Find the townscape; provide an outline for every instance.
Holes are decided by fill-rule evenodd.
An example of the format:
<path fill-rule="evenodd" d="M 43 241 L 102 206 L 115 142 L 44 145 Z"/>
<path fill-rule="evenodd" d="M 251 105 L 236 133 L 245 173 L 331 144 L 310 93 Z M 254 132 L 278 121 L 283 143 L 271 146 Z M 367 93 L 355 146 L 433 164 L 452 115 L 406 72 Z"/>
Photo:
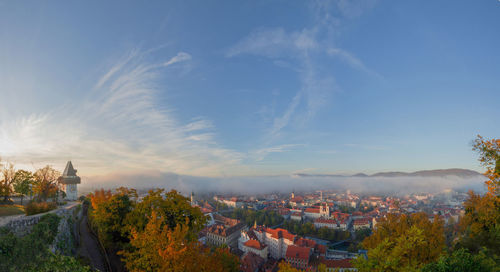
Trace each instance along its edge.
<path fill-rule="evenodd" d="M 426 214 L 431 222 L 435 219 L 443 220 L 446 225 L 454 225 L 465 212 L 462 204 L 468 194 L 447 190 L 440 194 L 427 193 L 408 195 L 400 197 L 394 196 L 364 195 L 354 194 L 349 191 L 344 192 L 328 191 L 293 193 L 289 194 L 274 194 L 250 196 L 216 195 L 211 199 L 206 196 L 199 198 L 191 194 L 191 205 L 200 208 L 202 212 L 210 217 L 207 227 L 201 231 L 199 240 L 205 244 L 219 246 L 226 245 L 235 254 L 241 258 L 242 271 L 272 271 L 278 260 L 285 260 L 298 269 L 315 270 L 321 263 L 328 269 L 355 270 L 350 260 L 366 253 L 358 244 L 376 228 L 379 221 L 390 213 L 395 214 L 404 213 L 408 214 L 422 212 Z M 262 217 L 250 216 L 256 220 L 252 224 L 245 210 L 261 213 Z M 270 218 L 268 222 L 273 225 L 257 224 Z M 296 234 L 303 228 L 308 229 L 301 235 Z M 337 233 L 332 238 L 328 237 L 330 233 Z"/>
<path fill-rule="evenodd" d="M 175 190 L 155 188 L 147 190 L 122 187 L 111 190 L 100 189 L 88 194 L 78 193 L 78 186 L 82 181 L 70 160 L 61 174 L 50 165 L 32 172 L 17 168 L 11 163 L 3 163 L 1 186 L 3 197 L 0 213 L 0 270 L 5 271 L 160 271 L 241 271 L 245 272 L 310 271 L 370 271 L 386 266 L 395 271 L 417 268 L 423 272 L 464 267 L 465 271 L 498 271 L 497 251 L 498 197 L 498 179 L 500 172 L 500 141 L 496 139 L 488 140 L 478 136 L 473 149 L 479 151 L 487 166 L 485 175 L 487 191 L 484 195 L 449 189 L 436 193 L 386 194 L 355 193 L 348 190 L 333 190 L 274 192 L 254 195 L 246 193 L 191 192 L 188 197 Z M 15 261 L 33 254 L 37 257 L 22 263 Z M 22 201 L 29 194 L 29 200 Z"/>

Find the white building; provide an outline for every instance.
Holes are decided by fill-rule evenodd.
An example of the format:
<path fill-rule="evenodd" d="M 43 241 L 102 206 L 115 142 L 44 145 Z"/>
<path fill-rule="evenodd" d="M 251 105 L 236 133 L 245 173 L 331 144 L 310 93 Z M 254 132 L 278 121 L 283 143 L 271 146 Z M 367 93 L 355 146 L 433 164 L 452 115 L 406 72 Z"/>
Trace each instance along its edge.
<path fill-rule="evenodd" d="M 320 228 L 325 227 L 331 229 L 339 229 L 339 227 L 337 223 L 334 219 L 320 218 L 319 218 L 314 221 L 314 225 L 316 228 Z"/>
<path fill-rule="evenodd" d="M 279 228 L 275 229 L 265 228 L 258 228 L 254 230 L 254 232 L 260 242 L 264 244 L 268 245 L 269 254 L 275 259 L 285 258 L 288 246 L 293 244 L 296 236 L 284 229 Z"/>
<path fill-rule="evenodd" d="M 265 260 L 267 260 L 268 256 L 268 246 L 260 242 L 255 235 L 252 228 L 251 230 L 247 231 L 241 231 L 241 234 L 238 240 L 238 248 L 242 251 L 246 253 L 251 252 L 259 256 Z"/>

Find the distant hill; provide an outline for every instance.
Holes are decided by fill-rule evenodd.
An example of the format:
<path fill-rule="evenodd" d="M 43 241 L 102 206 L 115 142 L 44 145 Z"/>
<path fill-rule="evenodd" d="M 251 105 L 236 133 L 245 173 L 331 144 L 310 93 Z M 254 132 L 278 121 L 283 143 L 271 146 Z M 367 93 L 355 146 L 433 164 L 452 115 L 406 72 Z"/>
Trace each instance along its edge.
<path fill-rule="evenodd" d="M 292 176 L 301 177 L 436 177 L 455 176 L 464 178 L 482 175 L 481 173 L 472 170 L 466 169 L 452 168 L 450 169 L 422 170 L 423 171 L 409 172 L 382 172 L 376 173 L 372 175 L 368 175 L 363 173 L 358 173 L 354 175 L 349 176 L 349 175 L 321 174 L 316 174 L 296 173 Z"/>
<path fill-rule="evenodd" d="M 439 177 L 450 176 L 467 177 L 471 177 L 481 175 L 480 173 L 475 171 L 466 169 L 452 168 L 453 169 L 448 169 L 426 170 L 413 172 L 409 173 L 405 172 L 382 172 L 371 175 L 371 176 L 376 177 L 412 177 L 416 176 L 425 177 Z"/>

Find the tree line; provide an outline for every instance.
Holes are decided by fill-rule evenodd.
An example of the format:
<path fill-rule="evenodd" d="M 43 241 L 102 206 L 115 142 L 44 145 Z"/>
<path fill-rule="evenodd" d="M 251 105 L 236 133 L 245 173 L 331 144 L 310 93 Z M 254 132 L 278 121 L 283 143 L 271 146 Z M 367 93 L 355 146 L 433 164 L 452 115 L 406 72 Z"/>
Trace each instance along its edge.
<path fill-rule="evenodd" d="M 174 190 L 167 192 L 162 189 L 150 190 L 147 195 L 139 199 L 136 189 L 120 188 L 114 192 L 102 190 L 97 190 L 89 196 L 91 204 L 88 213 L 91 224 L 96 231 L 99 238 L 108 251 L 115 252 L 119 255 L 128 271 L 239 271 L 239 260 L 226 249 L 205 247 L 198 242 L 198 234 L 204 227 L 207 219 L 198 207 L 192 207 L 188 199 Z"/>
<path fill-rule="evenodd" d="M 16 170 L 14 164 L 8 162 L 2 163 L 0 159 L 0 172 L 1 176 L 0 183 L 0 194 L 3 203 L 9 203 L 9 198 L 16 194 L 21 196 L 21 204 L 24 197 L 28 195 L 33 195 L 35 200 L 39 202 L 46 202 L 50 197 L 57 201 L 58 196 L 64 199 L 65 195 L 64 191 L 60 190 L 58 184 L 57 179 L 61 174 L 52 167 L 48 165 L 33 172 L 21 169 Z"/>
<path fill-rule="evenodd" d="M 445 231 L 444 222 L 437 216 L 431 221 L 425 213 L 419 213 L 408 215 L 390 214 L 379 223 L 371 236 L 367 237 L 362 243 L 363 247 L 368 250 L 367 258 L 357 258 L 354 262 L 358 271 L 409 271 L 436 272 L 500 271 L 500 139 L 487 140 L 480 136 L 473 142 L 473 149 L 479 153 L 479 160 L 487 169 L 485 175 L 488 179 L 485 183 L 488 190 L 483 196 L 470 191 L 468 199 L 464 202 L 465 215 L 461 217 L 456 229 Z"/>
<path fill-rule="evenodd" d="M 270 227 L 283 223 L 284 218 L 275 211 L 265 210 L 261 210 L 257 211 L 248 209 L 239 208 L 235 208 L 232 212 L 226 214 L 229 218 L 237 219 L 243 222 L 248 226 L 253 226 L 255 222 L 259 225 L 264 225 Z"/>

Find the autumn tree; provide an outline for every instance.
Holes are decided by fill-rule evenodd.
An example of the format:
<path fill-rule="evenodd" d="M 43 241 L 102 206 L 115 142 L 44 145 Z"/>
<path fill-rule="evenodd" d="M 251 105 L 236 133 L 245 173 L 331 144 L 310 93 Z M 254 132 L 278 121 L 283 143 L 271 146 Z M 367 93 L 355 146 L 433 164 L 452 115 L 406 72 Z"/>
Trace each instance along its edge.
<path fill-rule="evenodd" d="M 24 196 L 29 194 L 30 192 L 30 185 L 32 185 L 34 181 L 33 179 L 33 175 L 30 171 L 22 170 L 17 170 L 14 176 L 13 186 L 16 193 L 21 194 L 21 204 L 22 206 Z"/>
<path fill-rule="evenodd" d="M 143 229 L 133 229 L 131 232 L 131 239 L 130 244 L 135 250 L 125 250 L 119 253 L 123 255 L 127 269 L 132 272 L 147 271 L 201 271 L 199 272 L 208 271 L 220 272 L 227 271 L 238 271 L 239 265 L 237 257 L 231 254 L 225 249 L 217 248 L 212 250 L 201 245 L 194 239 L 190 239 L 190 231 L 188 221 L 183 224 L 178 224 L 173 229 L 166 223 L 167 219 L 162 215 L 153 210 L 147 221 Z M 190 219 L 185 218 L 186 222 Z"/>
<path fill-rule="evenodd" d="M 482 165 L 486 167 L 486 172 L 483 174 L 490 179 L 485 182 L 488 189 L 488 193 L 494 195 L 498 197 L 500 196 L 500 139 L 494 139 L 488 140 L 483 138 L 482 136 L 478 135 L 473 144 L 473 150 L 477 151 L 480 155 L 479 160 Z"/>
<path fill-rule="evenodd" d="M 196 237 L 205 224 L 207 219 L 199 209 L 190 205 L 189 199 L 183 196 L 174 190 L 166 193 L 163 189 L 157 189 L 153 190 L 149 190 L 148 195 L 144 196 L 141 201 L 137 203 L 133 210 L 127 217 L 126 222 L 129 227 L 140 231 L 145 228 L 153 211 L 154 211 L 165 220 L 161 223 L 166 225 L 168 228 L 173 229 L 180 224 L 187 224 L 190 238 Z"/>
<path fill-rule="evenodd" d="M 293 267 L 292 265 L 284 261 L 283 261 L 279 263 L 279 272 L 299 272 L 302 271 L 298 269 Z"/>
<path fill-rule="evenodd" d="M 488 189 L 487 193 L 483 195 L 476 194 L 470 190 L 468 199 L 464 202 L 465 214 L 460 221 L 462 236 L 457 246 L 466 248 L 473 253 L 485 253 L 500 265 L 500 162 L 500 139 L 494 139 L 488 140 L 478 135 L 478 138 L 474 141 L 473 150 L 477 151 L 480 155 L 479 160 L 487 169 L 484 175 L 489 178 L 485 183 Z"/>
<path fill-rule="evenodd" d="M 113 194 L 109 191 L 99 190 L 92 194 L 90 196 L 92 207 L 90 214 L 91 221 L 93 225 L 97 230 L 100 239 L 106 247 L 115 248 L 121 248 L 122 244 L 128 243 L 128 235 L 124 234 L 125 224 L 125 219 L 132 209 L 133 209 L 134 203 L 131 197 L 131 193 L 126 188 L 119 188 L 115 194 Z"/>
<path fill-rule="evenodd" d="M 60 175 L 60 173 L 50 166 L 48 165 L 43 168 L 37 170 L 34 174 L 34 183 L 33 190 L 37 197 L 39 201 L 47 201 L 47 197 L 48 198 L 55 195 L 58 190 L 57 179 Z"/>
<path fill-rule="evenodd" d="M 4 200 L 2 201 L 6 202 L 13 191 L 12 184 L 14 183 L 14 179 L 15 171 L 14 166 L 12 163 L 8 163 L 4 165 L 0 165 L 1 166 L 1 170 L 2 178 L 0 181 L 0 195 L 4 195 Z"/>
<path fill-rule="evenodd" d="M 417 271 L 426 264 L 436 261 L 443 252 L 445 245 L 445 240 L 443 227 L 444 222 L 436 216 L 432 223 L 425 213 L 416 213 L 409 215 L 404 215 L 390 214 L 379 223 L 371 236 L 367 237 L 362 243 L 364 248 L 368 250 L 367 258 L 357 258 L 354 262 L 359 271 Z"/>

